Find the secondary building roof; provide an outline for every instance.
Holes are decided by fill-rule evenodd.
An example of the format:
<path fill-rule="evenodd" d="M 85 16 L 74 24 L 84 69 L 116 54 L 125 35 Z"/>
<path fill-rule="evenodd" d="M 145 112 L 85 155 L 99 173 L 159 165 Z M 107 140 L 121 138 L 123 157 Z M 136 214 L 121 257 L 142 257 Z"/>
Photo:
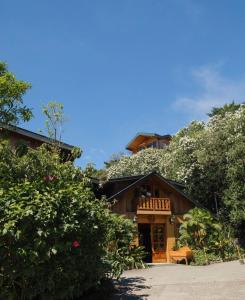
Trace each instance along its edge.
<path fill-rule="evenodd" d="M 150 138 L 164 139 L 169 140 L 171 139 L 171 135 L 167 134 L 168 135 L 160 135 L 155 133 L 151 133 L 139 132 L 141 133 L 137 133 L 135 137 L 126 145 L 126 149 L 132 151 L 132 150 L 134 147 L 134 145 L 139 145 L 145 141 L 146 140 Z"/>

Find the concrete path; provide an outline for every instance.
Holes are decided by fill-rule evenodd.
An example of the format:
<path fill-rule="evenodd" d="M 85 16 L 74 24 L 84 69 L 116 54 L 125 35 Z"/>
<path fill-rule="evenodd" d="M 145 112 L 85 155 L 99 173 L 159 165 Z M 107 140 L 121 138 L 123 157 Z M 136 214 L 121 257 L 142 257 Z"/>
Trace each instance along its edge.
<path fill-rule="evenodd" d="M 116 294 L 112 298 L 111 300 L 170 300 L 237 300 L 245 300 L 245 265 L 241 265 L 237 260 L 233 262 L 221 263 L 205 266 L 190 266 L 171 264 L 173 265 L 167 265 L 154 266 L 147 269 L 136 270 L 132 270 L 124 272 L 123 276 L 118 285 Z"/>

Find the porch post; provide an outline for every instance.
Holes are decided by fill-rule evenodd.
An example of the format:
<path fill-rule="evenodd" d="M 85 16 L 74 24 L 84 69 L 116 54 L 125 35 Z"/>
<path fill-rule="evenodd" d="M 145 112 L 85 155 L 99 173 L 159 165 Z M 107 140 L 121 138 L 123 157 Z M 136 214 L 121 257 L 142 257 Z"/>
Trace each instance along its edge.
<path fill-rule="evenodd" d="M 171 262 L 170 261 L 169 251 L 173 250 L 173 248 L 175 244 L 175 239 L 174 228 L 174 224 L 171 224 L 170 222 L 170 218 L 166 218 L 166 224 L 167 230 L 166 228 L 167 234 L 166 233 L 167 237 L 167 241 L 166 252 L 167 262 Z"/>

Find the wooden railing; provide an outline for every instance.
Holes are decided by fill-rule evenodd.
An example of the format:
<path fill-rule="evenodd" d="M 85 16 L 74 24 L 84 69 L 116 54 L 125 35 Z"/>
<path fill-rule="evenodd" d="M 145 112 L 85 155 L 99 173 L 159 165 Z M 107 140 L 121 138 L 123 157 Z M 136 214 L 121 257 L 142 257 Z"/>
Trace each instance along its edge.
<path fill-rule="evenodd" d="M 140 199 L 138 204 L 137 206 L 137 210 L 141 210 L 156 211 L 169 211 L 171 210 L 170 199 L 168 198 L 143 198 L 145 199 Z"/>

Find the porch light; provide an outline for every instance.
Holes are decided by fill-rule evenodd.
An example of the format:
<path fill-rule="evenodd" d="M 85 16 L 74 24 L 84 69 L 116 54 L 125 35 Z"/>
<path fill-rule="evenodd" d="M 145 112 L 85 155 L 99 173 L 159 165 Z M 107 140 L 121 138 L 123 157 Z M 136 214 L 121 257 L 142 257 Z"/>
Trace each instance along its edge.
<path fill-rule="evenodd" d="M 175 220 L 176 220 L 176 216 L 175 215 L 171 215 L 169 219 L 170 224 L 174 224 Z"/>
<path fill-rule="evenodd" d="M 137 216 L 135 214 L 133 218 L 133 223 L 137 223 Z"/>

